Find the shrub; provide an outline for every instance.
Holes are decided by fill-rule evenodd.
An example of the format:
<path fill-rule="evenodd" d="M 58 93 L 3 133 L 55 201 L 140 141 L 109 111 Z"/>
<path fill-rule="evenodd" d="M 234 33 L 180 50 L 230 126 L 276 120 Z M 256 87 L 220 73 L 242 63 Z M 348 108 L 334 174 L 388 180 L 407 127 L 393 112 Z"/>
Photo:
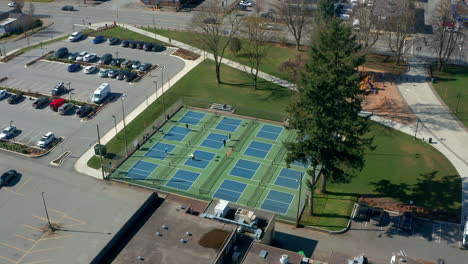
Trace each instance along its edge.
<path fill-rule="evenodd" d="M 234 38 L 230 40 L 229 46 L 230 50 L 235 54 L 236 54 L 242 49 L 242 45 L 240 40 L 238 38 Z"/>

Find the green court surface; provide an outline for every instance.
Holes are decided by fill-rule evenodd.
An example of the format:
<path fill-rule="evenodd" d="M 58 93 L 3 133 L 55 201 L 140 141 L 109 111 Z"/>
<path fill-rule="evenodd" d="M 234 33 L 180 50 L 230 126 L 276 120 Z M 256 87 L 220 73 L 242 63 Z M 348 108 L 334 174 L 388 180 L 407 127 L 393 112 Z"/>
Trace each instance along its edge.
<path fill-rule="evenodd" d="M 296 163 L 287 168 L 285 162 L 286 150 L 281 142 L 294 139 L 294 132 L 286 130 L 281 124 L 265 122 L 235 115 L 227 115 L 195 109 L 181 108 L 175 115 L 112 174 L 111 178 L 200 199 L 223 199 L 236 203 L 277 213 L 281 218 L 293 220 L 297 214 L 299 187 L 302 186 L 301 205 L 303 205 L 306 192 L 306 184 L 300 185 L 300 178 L 305 183 L 308 177 L 304 177 L 307 165 Z"/>

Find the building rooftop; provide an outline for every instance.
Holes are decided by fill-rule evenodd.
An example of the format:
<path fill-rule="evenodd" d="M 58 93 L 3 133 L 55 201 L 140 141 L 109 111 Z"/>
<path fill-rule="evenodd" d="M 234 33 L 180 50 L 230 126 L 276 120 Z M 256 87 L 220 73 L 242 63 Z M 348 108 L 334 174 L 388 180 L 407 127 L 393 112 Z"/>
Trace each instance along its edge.
<path fill-rule="evenodd" d="M 8 24 L 13 22 L 17 20 L 13 18 L 7 18 L 4 20 L 0 21 L 0 26 L 3 26 L 8 25 Z"/>
<path fill-rule="evenodd" d="M 166 199 L 149 218 L 146 222 L 116 257 L 113 263 L 134 263 L 140 255 L 143 258 L 145 263 L 158 263 L 162 264 L 167 263 L 171 264 L 176 263 L 211 263 L 216 257 L 218 253 L 235 231 L 236 226 L 220 222 L 202 218 L 198 216 L 185 213 L 185 209 L 180 207 L 180 201 L 175 201 Z"/>
<path fill-rule="evenodd" d="M 274 263 L 280 264 L 280 259 L 282 255 L 287 255 L 289 258 L 289 264 L 301 264 L 303 256 L 295 252 L 290 251 L 270 246 L 254 242 L 249 249 L 245 257 L 242 262 L 242 264 L 276 264 Z"/>

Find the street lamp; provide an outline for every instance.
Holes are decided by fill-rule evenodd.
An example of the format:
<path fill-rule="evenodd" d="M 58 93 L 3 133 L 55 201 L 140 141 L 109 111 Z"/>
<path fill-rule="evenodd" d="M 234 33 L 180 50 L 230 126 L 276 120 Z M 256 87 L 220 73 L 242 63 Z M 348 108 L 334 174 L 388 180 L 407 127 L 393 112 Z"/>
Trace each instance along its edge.
<path fill-rule="evenodd" d="M 117 50 L 115 53 L 116 59 L 118 59 L 118 56 L 119 52 Z"/>
<path fill-rule="evenodd" d="M 164 81 L 163 76 L 164 70 L 166 66 L 164 64 L 161 68 L 161 87 L 162 91 L 161 98 L 163 105 L 164 112 L 164 116 L 167 117 L 166 112 L 166 108 L 164 100 Z"/>
<path fill-rule="evenodd" d="M 67 83 L 68 87 L 69 98 L 71 101 L 72 97 L 71 84 L 71 82 L 69 82 Z"/>
<path fill-rule="evenodd" d="M 11 120 L 9 124 L 9 126 L 12 126 L 13 120 Z"/>
<path fill-rule="evenodd" d="M 125 147 L 127 158 L 129 154 L 128 152 L 128 149 L 126 129 L 125 115 L 124 102 L 125 97 L 127 97 L 127 94 L 123 94 L 121 98 L 122 106 L 123 123 L 124 125 L 124 135 Z"/>
<path fill-rule="evenodd" d="M 114 124 L 116 136 L 117 136 L 117 132 L 118 133 L 116 125 L 117 125 L 116 121 L 116 117 L 117 116 L 113 115 L 112 116 L 114 120 Z"/>

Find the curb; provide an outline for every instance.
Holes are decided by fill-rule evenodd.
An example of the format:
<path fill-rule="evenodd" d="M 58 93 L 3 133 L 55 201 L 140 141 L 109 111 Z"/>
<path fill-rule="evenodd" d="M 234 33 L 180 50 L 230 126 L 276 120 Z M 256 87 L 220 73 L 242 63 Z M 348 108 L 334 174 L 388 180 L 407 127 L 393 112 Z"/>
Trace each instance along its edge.
<path fill-rule="evenodd" d="M 330 234 L 333 235 L 337 235 L 345 233 L 350 229 L 352 221 L 354 218 L 359 204 L 355 203 L 352 210 L 351 215 L 348 221 L 348 223 L 346 227 L 340 230 L 336 231 L 332 231 L 325 229 L 317 227 L 306 225 L 308 226 L 303 226 L 306 228 L 312 230 Z"/>
<path fill-rule="evenodd" d="M 58 138 L 62 140 L 52 148 L 48 150 L 44 153 L 40 155 L 30 157 L 33 158 L 39 158 L 44 156 L 48 154 L 52 151 L 54 150 L 60 145 L 65 142 L 66 138 L 64 137 L 60 137 Z"/>

